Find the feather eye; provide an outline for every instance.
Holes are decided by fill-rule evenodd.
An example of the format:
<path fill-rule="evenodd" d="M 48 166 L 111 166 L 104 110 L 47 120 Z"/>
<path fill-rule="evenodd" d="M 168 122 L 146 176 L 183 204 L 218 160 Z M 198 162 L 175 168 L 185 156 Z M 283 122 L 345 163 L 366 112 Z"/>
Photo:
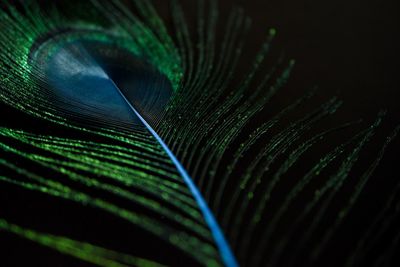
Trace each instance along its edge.
<path fill-rule="evenodd" d="M 141 123 L 131 109 L 130 104 L 138 110 L 149 120 L 160 117 L 172 95 L 172 88 L 169 80 L 154 67 L 143 59 L 136 57 L 128 52 L 109 45 L 93 42 L 76 40 L 68 43 L 68 36 L 61 37 L 57 36 L 45 42 L 43 46 L 39 46 L 38 51 L 34 51 L 31 62 L 36 65 L 38 70 L 45 78 L 43 85 L 47 96 L 56 109 L 67 116 L 72 116 L 71 120 L 77 117 L 89 123 L 91 121 L 108 125 L 113 125 L 129 129 Z"/>
<path fill-rule="evenodd" d="M 44 216 L 46 209 L 38 210 L 49 229 L 38 227 L 36 220 L 24 222 L 12 213 L 8 218 L 0 214 L 0 229 L 83 261 L 100 266 L 144 266 L 177 265 L 235 266 L 242 265 L 256 266 L 297 265 L 297 260 L 312 265 L 318 264 L 338 229 L 349 214 L 398 131 L 398 127 L 390 134 L 375 158 L 360 176 L 350 177 L 363 151 L 379 128 L 385 115 L 382 111 L 369 126 L 343 141 L 330 144 L 330 137 L 359 123 L 353 122 L 321 130 L 317 126 L 335 113 L 343 103 L 335 97 L 308 111 L 304 111 L 307 102 L 314 94 L 314 89 L 267 119 L 264 112 L 278 92 L 286 87 L 295 65 L 295 60 L 279 56 L 274 60 L 270 49 L 276 34 L 275 28 L 269 30 L 245 73 L 241 67 L 241 59 L 246 57 L 245 43 L 250 27 L 250 20 L 240 8 L 232 8 L 222 32 L 218 30 L 220 17 L 216 1 L 196 1 L 197 20 L 192 24 L 188 22 L 183 9 L 177 1 L 171 1 L 172 30 L 165 24 L 150 2 L 142 0 L 122 1 L 118 0 L 104 1 L 78 1 L 71 10 L 69 4 L 55 2 L 50 8 L 35 2 L 18 5 L 7 4 L 0 12 L 0 95 L 3 103 L 28 116 L 38 127 L 25 127 L 22 119 L 16 127 L 0 127 L 1 168 L 0 183 L 28 195 L 21 201 L 33 201 L 40 197 L 53 200 L 55 205 L 71 216 L 69 223 L 81 226 L 80 217 L 87 212 L 95 215 L 86 219 L 96 223 L 93 218 L 101 218 L 99 229 L 86 228 L 87 238 Z M 367 242 L 372 230 L 368 230 L 349 259 L 342 259 L 349 264 L 360 261 L 368 247 Z M 333 213 L 335 217 L 334 223 L 321 232 L 322 221 Z M 130 232 L 142 237 L 139 241 L 126 240 L 123 233 Z M 339 210 L 332 204 L 342 196 L 346 200 Z M 310 156 L 315 147 L 321 147 L 317 159 Z M 378 216 L 371 227 L 382 225 L 383 217 Z M 311 248 L 303 259 L 300 255 L 308 244 Z M 297 112 L 298 116 L 291 121 L 289 115 Z M 388 198 L 396 198 L 397 188 Z M 295 219 L 287 222 L 291 214 L 296 214 Z M 123 246 L 113 239 L 124 240 Z M 160 249 L 151 249 L 156 242 Z M 388 225 L 397 219 L 394 215 Z"/>

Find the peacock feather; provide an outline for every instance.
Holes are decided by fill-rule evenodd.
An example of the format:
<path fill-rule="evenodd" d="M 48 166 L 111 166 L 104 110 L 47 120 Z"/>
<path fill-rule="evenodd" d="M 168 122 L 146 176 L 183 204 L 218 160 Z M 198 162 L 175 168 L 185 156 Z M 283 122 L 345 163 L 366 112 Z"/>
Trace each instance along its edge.
<path fill-rule="evenodd" d="M 102 266 L 159 266 L 168 265 L 243 266 L 310 265 L 318 266 L 348 220 L 384 156 L 386 150 L 399 131 L 399 126 L 378 140 L 380 147 L 368 163 L 360 165 L 363 152 L 379 130 L 386 113 L 382 111 L 370 122 L 348 121 L 332 126 L 319 127 L 341 107 L 342 101 L 334 96 L 313 107 L 306 103 L 317 93 L 314 88 L 276 112 L 265 115 L 272 101 L 287 85 L 296 62 L 279 52 L 272 53 L 276 29 L 266 29 L 264 41 L 245 69 L 240 59 L 247 58 L 246 42 L 250 29 L 250 19 L 240 7 L 233 7 L 226 18 L 222 18 L 216 1 L 195 0 L 196 20 L 189 19 L 178 1 L 171 1 L 168 22 L 158 14 L 153 4 L 145 0 L 86 1 L 58 1 L 48 5 L 34 1 L 15 3 L 5 0 L 0 14 L 0 95 L 4 109 L 0 134 L 0 192 L 8 198 L 1 204 L 7 207 L 0 215 L 0 233 L 41 245 L 43 255 L 53 250 L 76 259 L 73 264 L 87 263 Z M 384 198 L 381 213 L 368 220 L 368 226 L 355 240 L 356 244 L 342 261 L 343 265 L 363 264 L 365 255 L 378 244 L 398 220 L 399 182 Z M 391 244 L 379 260 L 391 260 L 400 237 L 397 230 Z M 20 200 L 13 211 L 14 198 Z M 16 119 L 6 118 L 9 111 Z M 341 135 L 340 143 L 333 137 Z"/>

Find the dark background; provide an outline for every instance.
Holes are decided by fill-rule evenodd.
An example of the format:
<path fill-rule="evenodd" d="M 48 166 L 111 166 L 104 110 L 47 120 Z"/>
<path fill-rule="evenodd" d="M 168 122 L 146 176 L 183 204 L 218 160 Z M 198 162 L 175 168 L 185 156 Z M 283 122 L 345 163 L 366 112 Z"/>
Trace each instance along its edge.
<path fill-rule="evenodd" d="M 275 40 L 276 54 L 283 50 L 289 58 L 296 58 L 296 66 L 290 81 L 290 85 L 276 98 L 272 108 L 276 110 L 300 96 L 309 88 L 315 85 L 319 87 L 316 97 L 311 100 L 310 105 L 318 105 L 320 101 L 336 94 L 344 101 L 344 106 L 326 124 L 337 125 L 342 122 L 362 118 L 370 122 L 380 109 L 387 109 L 388 113 L 378 136 L 382 138 L 400 122 L 400 106 L 398 102 L 399 72 L 399 6 L 398 1 L 383 0 L 379 1 L 342 0 L 332 1 L 310 0 L 300 0 L 238 1 L 220 0 L 221 16 L 223 21 L 232 5 L 237 4 L 243 7 L 245 11 L 253 20 L 253 24 L 247 47 L 249 63 L 253 52 L 257 50 L 269 28 L 273 27 L 277 29 L 278 34 Z M 31 228 L 45 231 L 66 233 L 77 239 L 97 240 L 99 245 L 111 245 L 114 249 L 128 252 L 125 245 L 140 240 L 148 240 L 140 252 L 140 247 L 136 248 L 139 255 L 150 258 L 155 254 L 169 264 L 189 266 L 193 263 L 183 255 L 177 255 L 160 242 L 143 233 L 138 236 L 138 232 L 128 233 L 122 240 L 113 240 L 112 233 L 102 233 L 101 241 L 94 233 L 99 232 L 109 225 L 122 229 L 128 226 L 121 222 L 115 222 L 112 217 L 99 213 L 89 213 L 75 205 L 61 212 L 51 204 L 52 198 L 41 196 L 31 203 L 22 201 L 26 195 L 24 191 L 15 190 L 14 187 L 2 184 L 0 192 L 0 205 L 8 205 L 0 211 L 0 216 L 15 216 L 16 222 L 31 221 Z M 53 251 L 40 247 L 24 240 L 16 239 L 11 235 L 0 233 L 0 245 L 7 247 L 1 251 L 5 266 L 23 266 L 29 263 L 29 266 L 82 266 L 82 263 Z M 46 127 L 38 123 L 8 107 L 2 106 L 0 125 L 16 126 L 22 122 L 29 127 Z M 385 158 L 385 169 L 380 169 L 379 176 L 391 181 L 398 179 L 397 169 L 399 141 L 396 141 Z M 160 11 L 163 17 L 170 23 L 167 0 L 155 0 L 155 5 Z M 82 213 L 81 224 L 76 224 L 72 233 L 66 214 Z M 182 1 L 189 19 L 194 18 L 195 6 L 191 1 Z M 31 211 L 24 214 L 15 215 L 24 208 Z M 43 225 L 42 221 L 52 221 L 52 225 Z M 158 250 L 154 252 L 147 250 L 152 247 Z M 99 229 L 89 233 L 88 228 Z M 361 220 L 353 223 L 362 224 Z M 248 63 L 244 58 L 242 64 Z"/>
<path fill-rule="evenodd" d="M 263 1 L 253 0 L 239 0 L 233 1 L 221 0 L 221 12 L 225 12 L 233 3 L 242 6 L 246 12 L 253 20 L 251 37 L 248 41 L 250 50 L 255 50 L 265 38 L 265 34 L 270 27 L 276 28 L 278 33 L 275 42 L 276 47 L 282 48 L 288 57 L 295 59 L 297 63 L 292 79 L 292 85 L 285 89 L 285 97 L 296 96 L 303 90 L 313 85 L 318 85 L 321 94 L 328 95 L 339 94 L 347 103 L 344 107 L 347 114 L 351 113 L 357 116 L 371 115 L 383 108 L 388 109 L 391 118 L 396 121 L 395 117 L 399 118 L 400 110 L 398 103 L 398 91 L 400 76 L 398 72 L 400 63 L 399 50 L 399 6 L 398 1 L 388 0 L 379 1 L 343 0 L 333 1 L 303 0 L 299 1 L 281 0 L 267 0 Z"/>

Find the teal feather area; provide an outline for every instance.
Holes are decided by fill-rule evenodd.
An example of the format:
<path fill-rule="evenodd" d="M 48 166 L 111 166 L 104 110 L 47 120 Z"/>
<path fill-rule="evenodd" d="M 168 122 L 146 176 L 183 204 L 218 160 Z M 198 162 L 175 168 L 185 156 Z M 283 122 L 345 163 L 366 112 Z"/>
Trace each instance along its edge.
<path fill-rule="evenodd" d="M 170 0 L 168 17 L 160 15 L 151 1 L 141 0 L 86 1 L 57 1 L 49 5 L 30 0 L 23 4 L 6 1 L 0 12 L 0 101 L 3 113 L 16 114 L 14 119 L 3 117 L 0 127 L 0 200 L 5 209 L 0 210 L 0 233 L 21 258 L 31 252 L 33 260 L 67 266 L 327 266 L 330 255 L 346 237 L 345 229 L 353 230 L 352 219 L 363 206 L 371 186 L 377 182 L 375 175 L 396 140 L 399 126 L 385 132 L 381 129 L 386 117 L 385 111 L 363 121 L 346 120 L 332 126 L 332 119 L 344 103 L 337 95 L 321 100 L 317 106 L 309 103 L 317 96 L 318 88 L 302 92 L 299 97 L 278 108 L 275 100 L 284 96 L 297 62 L 286 56 L 273 43 L 279 36 L 274 28 L 268 29 L 257 51 L 249 51 L 246 43 L 251 31 L 251 20 L 240 7 L 232 7 L 227 16 L 223 16 L 216 0 L 194 0 L 196 18 L 189 17 L 179 1 Z M 379 200 L 379 212 L 365 220 L 365 227 L 356 231 L 347 255 L 336 257 L 342 266 L 363 266 L 365 255 L 382 241 L 398 221 L 399 181 Z M 397 234 L 388 243 L 388 248 L 377 257 L 377 263 L 393 259 L 399 239 Z M 21 262 L 10 255 L 6 260 Z"/>

